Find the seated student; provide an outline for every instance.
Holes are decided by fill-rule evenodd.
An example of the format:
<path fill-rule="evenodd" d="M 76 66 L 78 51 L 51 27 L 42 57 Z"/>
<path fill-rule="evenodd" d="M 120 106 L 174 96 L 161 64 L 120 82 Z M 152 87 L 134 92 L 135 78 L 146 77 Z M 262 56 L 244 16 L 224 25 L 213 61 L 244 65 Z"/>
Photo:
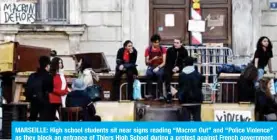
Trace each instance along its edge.
<path fill-rule="evenodd" d="M 200 105 L 185 106 L 187 111 L 185 114 L 185 120 L 190 120 L 190 117 L 192 114 L 194 122 L 195 121 L 201 121 L 201 106 L 202 100 L 203 102 L 202 83 L 204 82 L 204 78 L 200 73 L 196 71 L 194 65 L 193 67 L 194 62 L 194 58 L 190 57 L 188 57 L 185 61 L 185 66 L 181 73 L 180 72 L 179 81 L 179 88 L 178 92 L 179 100 L 181 104 L 200 104 Z"/>
<path fill-rule="evenodd" d="M 274 99 L 274 98 L 271 94 L 270 90 L 271 86 L 271 83 L 270 78 L 263 78 L 260 80 L 259 87 L 256 93 L 256 97 L 255 112 L 259 114 L 258 116 L 259 116 L 258 120 L 261 121 L 263 121 L 265 116 L 272 114 L 271 116 L 276 116 L 274 117 L 266 118 L 268 119 L 277 121 L 277 117 L 276 119 L 277 113 L 277 104 Z"/>
<path fill-rule="evenodd" d="M 184 46 L 182 46 L 182 43 L 180 39 L 174 39 L 174 43 L 173 47 L 168 48 L 167 50 L 165 68 L 165 81 L 167 96 L 167 102 L 171 102 L 172 97 L 171 88 L 171 83 L 172 77 L 174 73 L 179 73 L 182 71 L 183 67 L 183 61 L 188 57 L 188 53 Z"/>
<path fill-rule="evenodd" d="M 81 79 L 77 79 L 73 81 L 72 87 L 72 91 L 67 95 L 66 100 L 66 107 L 82 107 L 83 109 L 83 110 L 80 116 L 81 117 L 83 121 L 101 121 L 101 119 L 100 117 L 96 115 L 96 111 L 91 99 L 85 91 L 86 87 L 86 86 L 83 80 Z"/>
<path fill-rule="evenodd" d="M 147 82 L 147 91 L 150 92 L 150 97 L 149 95 L 145 98 L 149 98 L 151 97 L 154 99 L 159 99 L 159 97 L 156 97 L 156 95 L 154 91 L 152 89 L 154 79 L 156 80 L 157 78 L 158 89 L 157 93 L 159 94 L 160 98 L 164 98 L 162 96 L 163 91 L 163 87 L 164 69 L 165 61 L 166 57 L 166 53 L 167 49 L 166 48 L 161 46 L 160 44 L 161 38 L 159 35 L 156 34 L 151 37 L 151 42 L 152 44 L 146 48 L 145 53 L 145 62 L 148 67 L 146 72 Z"/>
<path fill-rule="evenodd" d="M 239 79 L 237 84 L 238 86 L 238 98 L 239 102 L 250 102 L 254 103 L 255 101 L 255 94 L 256 90 L 255 86 L 255 82 L 258 78 L 258 70 L 255 66 L 250 64 L 251 65 L 247 66 L 243 73 L 241 75 Z"/>
<path fill-rule="evenodd" d="M 129 40 L 128 40 L 124 42 L 123 47 L 118 50 L 117 54 L 116 67 L 116 71 L 113 83 L 113 92 L 115 95 L 115 99 L 113 100 L 118 100 L 119 98 L 120 84 L 121 76 L 126 73 L 128 85 L 128 98 L 129 100 L 133 100 L 133 88 L 134 78 L 137 77 L 138 73 L 137 69 L 136 68 L 137 54 L 137 50 L 133 47 L 133 43 Z"/>

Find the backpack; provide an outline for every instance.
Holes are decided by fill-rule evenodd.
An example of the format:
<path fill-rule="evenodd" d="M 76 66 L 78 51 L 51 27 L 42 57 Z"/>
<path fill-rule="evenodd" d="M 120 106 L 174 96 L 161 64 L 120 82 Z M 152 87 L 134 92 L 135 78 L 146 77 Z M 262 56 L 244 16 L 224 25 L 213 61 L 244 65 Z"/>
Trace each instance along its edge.
<path fill-rule="evenodd" d="M 25 96 L 27 101 L 30 101 L 36 99 L 34 100 L 38 100 L 40 101 L 45 100 L 44 95 L 45 97 L 45 93 L 43 93 L 43 80 L 42 75 L 41 77 L 38 73 L 34 73 L 30 75 L 27 81 L 25 89 L 24 96 Z"/>

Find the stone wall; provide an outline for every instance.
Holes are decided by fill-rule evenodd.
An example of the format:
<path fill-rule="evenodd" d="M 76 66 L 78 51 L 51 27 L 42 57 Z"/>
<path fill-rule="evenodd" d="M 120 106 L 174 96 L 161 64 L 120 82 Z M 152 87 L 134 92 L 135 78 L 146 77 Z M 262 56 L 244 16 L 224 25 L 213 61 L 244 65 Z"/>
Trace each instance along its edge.
<path fill-rule="evenodd" d="M 80 52 L 104 52 L 106 56 L 111 68 L 114 69 L 115 67 L 115 59 L 117 51 L 122 45 L 125 40 L 132 40 L 139 53 L 138 59 L 139 69 L 144 69 L 144 60 L 143 55 L 145 46 L 147 45 L 149 32 L 148 31 L 149 20 L 148 5 L 148 0 L 103 0 L 99 1 L 93 0 L 82 0 L 82 23 L 87 25 L 87 29 L 81 39 Z"/>
<path fill-rule="evenodd" d="M 270 10 L 269 6 L 269 2 L 270 0 L 261 0 L 261 36 L 267 36 L 272 41 L 273 45 L 273 53 L 274 57 L 273 61 L 273 67 L 276 72 L 277 70 L 277 63 L 275 63 L 274 64 L 274 60 L 276 62 L 277 60 L 277 33 L 276 35 L 277 29 L 277 11 L 275 10 Z M 276 1 L 277 3 L 277 0 L 275 0 Z M 272 1 L 274 0 L 271 0 Z"/>

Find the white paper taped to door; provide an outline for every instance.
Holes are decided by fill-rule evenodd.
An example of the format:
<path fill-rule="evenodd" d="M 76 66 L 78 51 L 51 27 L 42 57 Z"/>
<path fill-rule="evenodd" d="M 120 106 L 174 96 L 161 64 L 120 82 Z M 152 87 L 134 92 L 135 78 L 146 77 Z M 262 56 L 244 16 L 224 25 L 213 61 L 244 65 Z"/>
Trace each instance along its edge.
<path fill-rule="evenodd" d="M 175 25 L 175 18 L 174 14 L 166 14 L 165 17 L 165 26 L 168 27 L 174 27 Z"/>

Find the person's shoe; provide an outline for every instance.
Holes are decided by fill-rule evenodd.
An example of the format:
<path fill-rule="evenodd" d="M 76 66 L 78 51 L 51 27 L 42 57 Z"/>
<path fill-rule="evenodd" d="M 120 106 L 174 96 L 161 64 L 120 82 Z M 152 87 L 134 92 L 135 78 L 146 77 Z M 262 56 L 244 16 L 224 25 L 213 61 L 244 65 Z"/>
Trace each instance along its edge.
<path fill-rule="evenodd" d="M 145 95 L 145 99 L 148 100 L 152 98 L 153 97 L 150 93 L 150 95 Z"/>
<path fill-rule="evenodd" d="M 172 95 L 169 91 L 166 98 L 166 102 L 168 103 L 172 103 Z"/>

